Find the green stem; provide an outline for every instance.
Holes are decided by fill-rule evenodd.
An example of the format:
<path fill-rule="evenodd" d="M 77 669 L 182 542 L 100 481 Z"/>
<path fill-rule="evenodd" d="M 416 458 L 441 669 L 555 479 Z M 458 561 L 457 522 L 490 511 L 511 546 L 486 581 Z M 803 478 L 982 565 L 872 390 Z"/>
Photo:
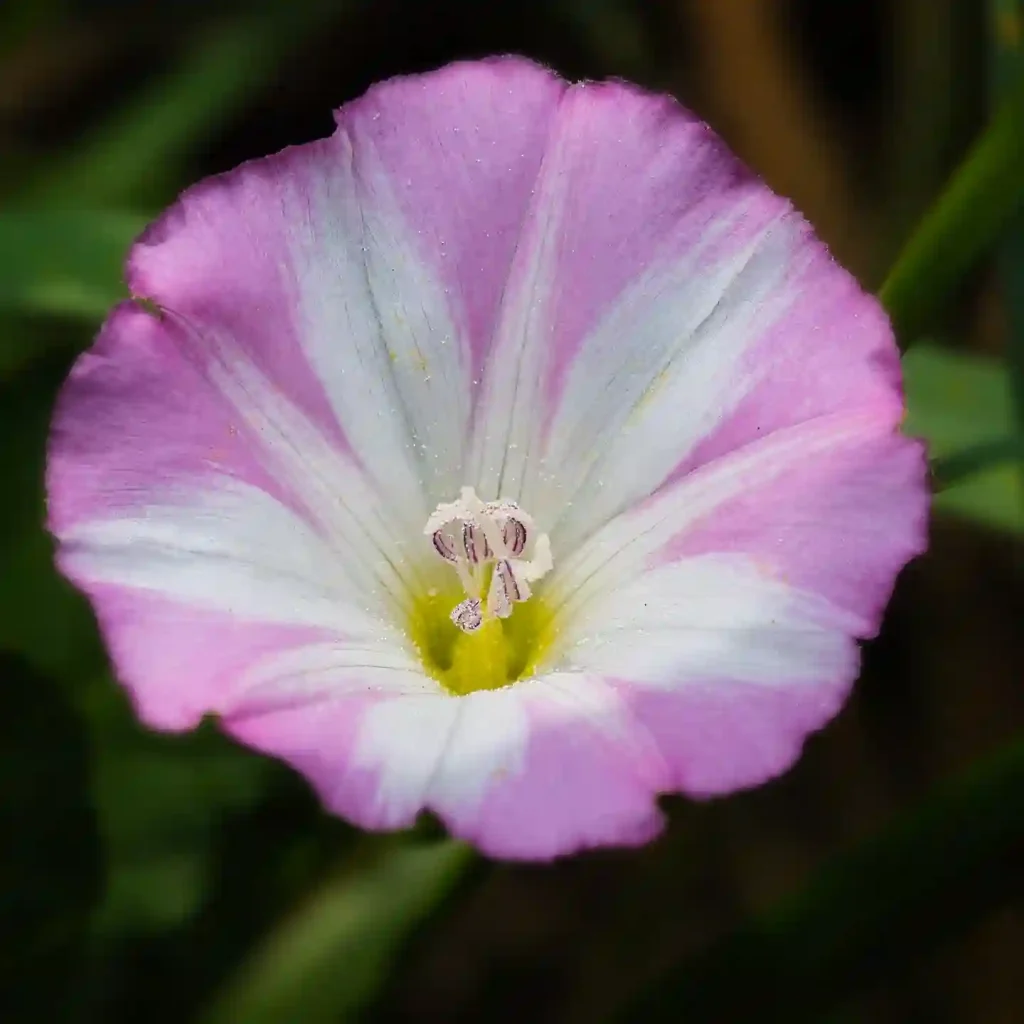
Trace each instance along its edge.
<path fill-rule="evenodd" d="M 279 1024 L 298 1020 L 305 1024 L 335 1024 L 356 1014 L 372 999 L 388 976 L 390 966 L 410 934 L 448 895 L 473 861 L 471 849 L 451 840 L 424 842 L 405 836 L 387 839 L 370 836 L 363 839 L 355 855 L 262 943 L 224 989 L 208 1013 L 201 1018 L 203 1024 Z"/>
<path fill-rule="evenodd" d="M 984 133 L 953 176 L 942 195 L 911 236 L 879 292 L 880 299 L 888 311 L 899 335 L 906 341 L 922 331 L 960 278 L 991 245 L 1024 202 L 1024 77 L 1020 77 Z"/>

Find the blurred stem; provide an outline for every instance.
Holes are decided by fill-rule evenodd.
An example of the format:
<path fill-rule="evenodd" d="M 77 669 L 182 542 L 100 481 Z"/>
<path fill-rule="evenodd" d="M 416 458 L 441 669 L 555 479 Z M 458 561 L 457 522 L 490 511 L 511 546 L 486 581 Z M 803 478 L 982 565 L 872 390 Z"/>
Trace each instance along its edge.
<path fill-rule="evenodd" d="M 1007 333 L 1006 348 L 1011 388 L 1019 431 L 1024 437 L 1024 217 L 1019 212 L 1000 250 L 999 265 L 1004 305 L 1007 313 Z M 1024 79 L 1024 4 L 1019 0 L 989 0 L 992 69 L 991 82 L 993 94 L 997 101 L 1020 79 Z M 1024 133 L 1024 117 L 1018 129 Z"/>
<path fill-rule="evenodd" d="M 818 1021 L 852 995 L 906 972 L 913 962 L 959 932 L 1006 897 L 1007 889 L 1020 884 L 1019 859 L 1024 843 L 1024 741 L 1018 741 L 972 769 L 963 779 L 942 789 L 916 811 L 826 867 L 809 886 L 777 910 L 716 943 L 671 973 L 627 1008 L 621 1018 L 648 1022 L 711 1018 L 718 1024 L 755 1020 Z"/>
<path fill-rule="evenodd" d="M 375 996 L 410 933 L 435 910 L 474 861 L 471 848 L 451 840 L 425 842 L 409 836 L 383 838 L 365 835 L 345 863 L 260 945 L 219 996 L 209 1013 L 202 1017 L 203 1024 L 280 1024 L 285 1021 L 300 1021 L 304 1024 L 335 1024 L 358 1012 Z"/>
<path fill-rule="evenodd" d="M 904 343 L 922 331 L 965 271 L 989 248 L 1024 202 L 1024 76 L 1017 80 L 989 126 L 962 163 L 929 213 L 923 218 L 902 251 L 878 294 Z"/>

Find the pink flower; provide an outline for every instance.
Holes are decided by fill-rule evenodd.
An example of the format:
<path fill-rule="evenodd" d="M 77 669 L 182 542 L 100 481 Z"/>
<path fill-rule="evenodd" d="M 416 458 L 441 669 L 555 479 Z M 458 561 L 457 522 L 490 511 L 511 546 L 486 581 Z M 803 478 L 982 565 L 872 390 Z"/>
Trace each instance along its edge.
<path fill-rule="evenodd" d="M 144 721 L 157 729 L 186 730 L 210 712 L 234 738 L 284 759 L 305 775 L 331 810 L 368 829 L 402 829 L 429 808 L 458 836 L 499 857 L 544 858 L 602 844 L 642 844 L 661 827 L 656 794 L 679 791 L 702 798 L 762 783 L 792 764 L 806 735 L 835 715 L 859 668 L 857 639 L 874 635 L 898 569 L 924 546 L 927 499 L 921 447 L 898 433 L 903 407 L 897 354 L 884 313 L 831 258 L 798 215 L 739 165 L 709 128 L 672 102 L 620 83 L 570 85 L 523 59 L 496 59 L 385 82 L 338 112 L 336 134 L 195 185 L 135 245 L 126 268 L 131 291 L 160 308 L 122 303 L 70 375 L 56 413 L 49 464 L 50 521 L 63 571 L 91 597 L 119 675 Z"/>

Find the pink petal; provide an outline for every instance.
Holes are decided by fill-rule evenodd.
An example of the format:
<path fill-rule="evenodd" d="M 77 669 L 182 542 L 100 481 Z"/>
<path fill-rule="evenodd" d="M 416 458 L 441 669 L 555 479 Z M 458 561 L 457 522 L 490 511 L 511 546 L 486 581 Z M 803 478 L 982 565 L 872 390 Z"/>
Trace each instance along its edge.
<path fill-rule="evenodd" d="M 653 385 L 674 348 L 685 348 L 688 333 L 677 314 L 692 308 L 710 313 L 728 285 L 737 260 L 788 208 L 761 186 L 733 158 L 709 128 L 667 98 L 652 96 L 625 84 L 609 82 L 569 86 L 549 120 L 547 146 L 504 295 L 483 393 L 481 416 L 470 463 L 477 486 L 520 498 L 549 524 L 573 498 L 596 457 L 621 430 L 640 392 Z M 644 483 L 649 492 L 660 480 L 655 476 Z M 574 366 L 585 363 L 574 384 Z M 699 249 L 704 263 L 693 262 Z"/>
<path fill-rule="evenodd" d="M 59 400 L 51 441 L 47 480 L 50 526 L 60 542 L 59 565 L 93 599 L 118 671 L 148 722 L 177 729 L 230 705 L 245 679 L 271 656 L 327 638 L 344 645 L 392 632 L 389 624 L 409 585 L 421 584 L 415 564 L 428 505 L 422 481 L 437 464 L 418 439 L 435 439 L 440 450 L 456 453 L 462 442 L 469 394 L 440 285 L 429 280 L 403 241 L 404 228 L 386 188 L 375 194 L 373 156 L 362 161 L 357 189 L 346 136 L 296 149 L 195 186 L 148 231 L 132 251 L 127 274 L 133 291 L 160 304 L 158 314 L 126 302 L 112 313 L 93 348 L 78 361 Z M 435 384 L 427 385 L 416 357 L 435 363 Z M 362 247 L 367 230 L 373 230 L 373 253 Z M 405 415 L 381 416 L 405 403 Z M 398 579 L 396 564 L 412 563 Z M 175 667 L 189 678 L 175 683 Z"/>
<path fill-rule="evenodd" d="M 323 632 L 313 629 L 242 622 L 227 613 L 193 609 L 157 596 L 104 585 L 95 586 L 93 598 L 112 660 L 131 697 L 140 719 L 156 729 L 179 730 L 196 727 L 204 715 L 230 706 L 241 679 L 265 658 L 321 641 Z"/>
<path fill-rule="evenodd" d="M 857 665 L 856 649 L 849 636 L 858 621 L 815 595 L 800 591 L 768 574 L 748 556 L 715 554 L 680 560 L 655 568 L 591 601 L 584 609 L 563 616 L 562 655 L 572 667 L 657 688 L 675 690 L 701 679 L 733 679 L 770 686 L 783 679 L 793 685 L 815 686 L 819 681 L 852 675 Z"/>
<path fill-rule="evenodd" d="M 893 433 L 865 437 L 858 445 L 840 445 L 804 460 L 796 459 L 774 479 L 738 489 L 675 536 L 658 558 L 670 560 L 710 552 L 741 552 L 750 556 L 767 572 L 794 587 L 823 596 L 837 607 L 856 614 L 861 622 L 856 635 L 866 637 L 875 635 L 899 569 L 926 548 L 928 503 L 925 460 L 922 445 Z M 694 474 L 693 485 L 699 486 L 699 474 Z"/>
<path fill-rule="evenodd" d="M 776 432 L 685 475 L 637 507 L 615 518 L 563 563 L 552 586 L 571 597 L 571 608 L 581 607 L 595 595 L 611 593 L 652 568 L 704 553 L 742 554 L 766 576 L 829 601 L 854 636 L 873 635 L 899 569 L 926 546 L 928 498 L 925 461 L 921 445 L 896 433 L 892 425 L 869 411 L 820 418 Z"/>
<path fill-rule="evenodd" d="M 642 276 L 585 341 L 566 374 L 566 383 L 546 441 L 546 459 L 561 482 L 562 498 L 573 501 L 551 534 L 558 546 L 572 546 L 621 511 L 697 467 L 780 429 L 843 413 L 872 415 L 880 425 L 894 426 L 902 416 L 898 361 L 890 330 L 874 300 L 865 296 L 791 211 L 778 212 L 751 237 L 714 241 L 730 221 L 753 228 L 739 197 L 722 197 L 717 221 L 691 242 L 687 256 Z M 634 345 L 622 346 L 617 340 L 628 335 Z"/>
<path fill-rule="evenodd" d="M 533 217 L 537 179 L 551 144 L 552 121 L 567 87 L 556 75 L 526 60 L 508 57 L 453 64 L 429 74 L 395 78 L 375 85 L 366 95 L 337 111 L 339 130 L 351 140 L 356 158 L 368 151 L 379 166 L 402 213 L 417 254 L 443 282 L 461 333 L 470 347 L 473 379 L 480 378 L 490 348 L 509 275 L 525 224 Z"/>
<path fill-rule="evenodd" d="M 582 548 L 556 583 L 568 621 L 562 657 L 566 666 L 613 677 L 636 718 L 652 734 L 672 774 L 672 787 L 701 797 L 763 782 L 787 768 L 797 756 L 804 737 L 834 716 L 857 674 L 859 659 L 854 638 L 874 635 L 899 568 L 925 546 L 927 499 L 921 448 L 863 413 L 789 427 L 698 469 L 665 488 L 642 507 L 619 516 Z"/>
<path fill-rule="evenodd" d="M 360 120 L 360 102 L 339 113 L 339 129 L 332 137 L 253 162 L 192 187 L 142 238 L 129 259 L 128 277 L 133 293 L 153 300 L 201 337 L 194 361 L 202 368 L 216 355 L 231 374 L 239 354 L 330 444 L 353 455 L 389 502 L 421 522 L 436 502 L 435 492 L 451 497 L 463 483 L 460 467 L 470 413 L 470 360 L 468 338 L 452 317 L 460 316 L 433 250 L 425 260 L 419 226 L 406 220 L 401 204 L 409 175 L 421 173 L 417 165 L 404 168 L 401 178 L 390 175 L 378 152 L 371 114 Z M 401 95 L 390 104 L 392 118 L 400 112 Z"/>
<path fill-rule="evenodd" d="M 360 475 L 274 392 L 263 393 L 250 378 L 246 403 L 234 404 L 191 360 L 197 338 L 169 319 L 160 319 L 126 304 L 113 313 L 93 350 L 80 359 L 62 395 L 51 440 L 48 480 L 50 525 L 60 540 L 58 564 L 91 598 L 118 672 L 146 722 L 161 728 L 187 728 L 206 714 L 231 708 L 248 674 L 283 652 L 304 649 L 327 638 L 349 645 L 385 635 L 389 629 L 367 607 L 386 615 L 394 582 L 379 571 L 387 564 L 361 553 L 373 528 L 353 529 L 352 516 L 377 517 Z M 288 454 L 293 440 L 301 440 L 306 461 L 297 471 Z M 318 491 L 313 465 L 335 482 L 326 495 Z M 262 429 L 253 431 L 247 418 L 259 412 Z M 349 528 L 338 528 L 347 515 Z"/>
<path fill-rule="evenodd" d="M 226 719 L 226 728 L 239 739 L 282 757 L 310 779 L 328 808 L 369 829 L 409 828 L 424 809 L 437 812 L 455 836 L 471 841 L 491 856 L 520 859 L 545 859 L 598 845 L 634 845 L 648 841 L 662 826 L 654 795 L 666 783 L 666 767 L 644 728 L 636 724 L 615 691 L 595 677 L 549 676 L 497 691 L 481 691 L 460 699 L 438 694 L 398 698 L 359 695 L 255 713 L 240 710 Z"/>
<path fill-rule="evenodd" d="M 492 711 L 506 721 L 508 702 L 521 701 L 527 740 L 519 757 L 499 766 L 481 800 L 475 804 L 462 796 L 460 781 L 474 766 L 470 755 L 474 746 L 469 730 L 453 739 L 432 789 L 433 806 L 455 834 L 469 840 L 494 857 L 522 859 L 545 859 L 598 846 L 631 846 L 645 844 L 660 831 L 663 821 L 654 796 L 668 787 L 667 767 L 648 733 L 635 720 L 617 693 L 596 675 L 553 673 L 498 692 L 508 695 Z"/>
<path fill-rule="evenodd" d="M 59 536 L 74 524 L 106 516 L 114 511 L 135 507 L 149 495 L 172 491 L 182 478 L 198 483 L 222 476 L 243 481 L 288 501 L 286 493 L 266 469 L 258 440 L 242 427 L 237 410 L 217 396 L 199 368 L 189 357 L 189 337 L 176 323 L 159 320 L 132 303 L 123 303 L 112 312 L 92 348 L 76 362 L 58 403 L 48 451 L 47 484 L 50 527 Z"/>
<path fill-rule="evenodd" d="M 806 737 L 829 722 L 842 707 L 852 682 L 849 677 L 821 681 L 818 686 L 789 685 L 784 679 L 771 686 L 724 680 L 691 680 L 683 689 L 666 691 L 621 684 L 632 713 L 648 731 L 662 752 L 671 774 L 670 788 L 698 798 L 710 797 L 761 784 L 787 771 L 800 755 Z"/>
<path fill-rule="evenodd" d="M 534 64 L 506 58 L 385 83 L 343 111 L 338 122 L 357 139 L 370 138 L 425 260 L 445 279 L 455 318 L 470 338 L 474 382 L 484 369 L 466 473 L 481 493 L 518 498 L 539 517 L 563 551 L 675 476 L 772 431 L 845 411 L 867 411 L 890 423 L 901 415 L 898 360 L 888 325 L 876 302 L 834 261 L 797 213 L 741 166 L 709 128 L 672 102 L 618 82 L 567 86 Z"/>
<path fill-rule="evenodd" d="M 899 355 L 886 314 L 873 296 L 864 293 L 854 278 L 834 262 L 825 247 L 805 228 L 787 274 L 785 312 L 762 328 L 747 348 L 734 374 L 745 398 L 706 435 L 687 461 L 676 467 L 676 475 L 783 428 L 842 411 L 869 410 L 882 422 L 900 423 L 904 410 Z"/>

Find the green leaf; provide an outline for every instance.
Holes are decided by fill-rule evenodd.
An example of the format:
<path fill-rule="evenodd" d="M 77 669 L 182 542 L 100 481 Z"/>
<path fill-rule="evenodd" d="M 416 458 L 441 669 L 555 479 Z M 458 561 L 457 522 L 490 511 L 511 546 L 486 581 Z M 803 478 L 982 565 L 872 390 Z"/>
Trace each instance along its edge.
<path fill-rule="evenodd" d="M 303 779 L 279 763 L 236 746 L 208 723 L 196 733 L 170 736 L 151 733 L 132 721 L 106 722 L 112 690 L 109 685 L 97 686 L 89 703 L 100 761 L 96 773 L 96 799 L 110 866 L 110 881 L 96 920 L 92 979 L 98 1013 L 89 1018 L 104 1021 L 194 1021 L 227 976 L 245 959 L 256 937 L 266 933 L 287 909 L 293 908 L 352 842 L 353 832 L 339 820 L 324 813 Z M 126 719 L 128 702 L 121 699 L 116 719 Z"/>
<path fill-rule="evenodd" d="M 204 1024 L 278 1024 L 282 1021 L 301 1021 L 305 1024 L 332 1024 L 349 1019 L 366 1005 L 387 977 L 389 967 L 412 930 L 448 894 L 472 859 L 470 848 L 452 841 L 417 843 L 402 837 L 396 840 L 367 839 L 365 847 L 344 869 L 311 895 L 307 903 L 270 935 L 203 1018 Z"/>
<path fill-rule="evenodd" d="M 210 724 L 185 735 L 156 734 L 140 724 L 118 684 L 104 673 L 87 686 L 76 687 L 90 723 L 95 747 L 95 801 L 112 876 L 96 921 L 96 933 L 107 934 L 128 931 L 152 931 L 179 926 L 197 912 L 211 882 L 214 837 L 224 818 L 251 810 L 264 795 L 269 773 L 276 767 L 266 759 L 233 743 Z"/>
<path fill-rule="evenodd" d="M 900 336 L 909 340 L 929 326 L 929 320 L 941 307 L 960 277 L 993 245 L 1024 200 L 1024 80 L 1022 77 L 943 191 L 940 198 L 914 231 L 878 294 L 889 313 Z"/>
<path fill-rule="evenodd" d="M 89 755 L 85 728 L 66 701 L 58 686 L 12 654 L 0 653 L 0 837 L 0 1019 L 7 1021 L 66 1021 L 83 960 L 90 915 L 101 885 L 101 849 L 89 791 Z"/>
<path fill-rule="evenodd" d="M 919 959 L 971 925 L 1019 885 L 1018 853 L 1024 840 L 1024 741 L 1019 741 L 980 764 L 959 782 L 944 787 L 915 812 L 900 818 L 892 827 L 828 865 L 805 889 L 783 906 L 719 941 L 663 978 L 624 1011 L 621 1019 L 643 1021 L 713 1020 L 718 1024 L 759 1020 L 816 1023 L 854 994 L 904 974 Z"/>
<path fill-rule="evenodd" d="M 1012 435 L 1002 438 L 978 443 L 931 460 L 931 469 L 935 490 L 941 492 L 991 468 L 1022 460 L 1024 456 L 1024 442 Z"/>
<path fill-rule="evenodd" d="M 924 343 L 913 348 L 902 360 L 908 408 L 906 432 L 926 439 L 936 473 L 949 475 L 950 465 L 956 472 L 935 500 L 936 509 L 972 519 L 1003 529 L 1024 532 L 1024 487 L 1015 461 L 980 462 L 978 455 L 1012 455 L 1012 446 L 1006 444 L 1014 429 L 1008 378 L 1004 367 L 997 361 Z M 963 475 L 964 461 L 974 459 L 971 476 Z"/>
<path fill-rule="evenodd" d="M 117 301 L 129 295 L 123 281 L 123 264 L 130 244 L 146 225 L 144 216 L 115 211 L 60 208 L 29 207 L 0 209 L 0 311 L 80 317 L 97 323 Z M 16 366 L 8 338 L 0 338 L 0 371 Z"/>

